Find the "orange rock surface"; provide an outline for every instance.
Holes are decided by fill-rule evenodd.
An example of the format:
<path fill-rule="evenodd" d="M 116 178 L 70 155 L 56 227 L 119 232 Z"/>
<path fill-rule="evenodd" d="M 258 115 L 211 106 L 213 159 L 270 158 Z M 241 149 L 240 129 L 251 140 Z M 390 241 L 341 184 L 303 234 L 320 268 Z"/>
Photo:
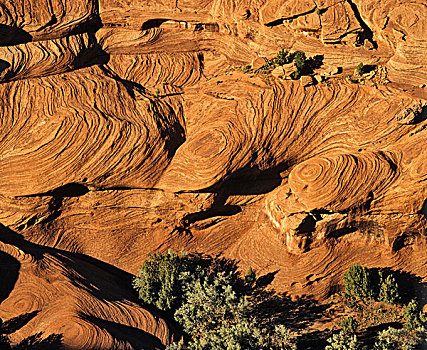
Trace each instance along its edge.
<path fill-rule="evenodd" d="M 0 224 L 0 258 L 9 269 L 7 286 L 1 288 L 0 319 L 7 320 L 33 312 L 30 322 L 10 336 L 16 342 L 38 332 L 64 334 L 64 345 L 71 349 L 136 348 L 153 349 L 171 342 L 175 331 L 158 314 L 137 304 L 130 282 L 149 252 L 172 249 L 221 255 L 236 260 L 244 271 L 251 265 L 259 275 L 277 271 L 271 287 L 294 296 L 311 295 L 322 301 L 338 288 L 344 271 L 356 261 L 371 267 L 392 267 L 427 279 L 425 259 L 427 219 L 427 97 L 427 8 L 424 1 L 323 0 L 319 1 L 189 0 L 25 0 L 0 0 Z M 315 70 L 317 84 L 307 86 L 287 78 L 289 65 L 279 74 L 267 74 L 241 69 L 262 57 L 273 58 L 280 49 L 305 52 L 308 57 L 323 55 L 323 65 Z M 376 68 L 364 77 L 352 76 L 359 62 Z"/>

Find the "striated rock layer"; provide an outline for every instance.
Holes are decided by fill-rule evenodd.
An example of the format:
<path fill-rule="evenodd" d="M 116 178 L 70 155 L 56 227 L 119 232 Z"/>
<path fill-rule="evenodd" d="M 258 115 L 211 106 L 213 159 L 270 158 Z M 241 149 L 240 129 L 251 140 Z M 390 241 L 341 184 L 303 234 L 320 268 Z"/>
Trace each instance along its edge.
<path fill-rule="evenodd" d="M 311 295 L 321 300 L 338 290 L 343 271 L 357 261 L 372 267 L 387 266 L 427 278 L 425 259 L 427 219 L 427 115 L 426 5 L 422 0 L 373 2 L 369 0 L 337 1 L 211 0 L 145 1 L 140 0 L 18 1 L 0 0 L 0 224 L 0 256 L 8 282 L 1 290 L 0 318 L 7 321 L 26 314 L 30 321 L 10 336 L 16 342 L 34 333 L 63 334 L 65 346 L 72 349 L 147 349 L 162 348 L 174 338 L 174 331 L 161 317 L 135 303 L 128 274 L 135 274 L 149 252 L 173 249 L 219 254 L 238 261 L 243 270 L 252 265 L 258 275 L 276 272 L 272 287 L 292 295 Z M 274 75 L 244 67 L 273 58 L 281 48 L 292 51 L 303 51 L 320 62 L 311 76 L 298 81 L 286 79 L 295 67 L 290 63 Z M 360 62 L 369 70 L 362 76 L 352 73 Z"/>

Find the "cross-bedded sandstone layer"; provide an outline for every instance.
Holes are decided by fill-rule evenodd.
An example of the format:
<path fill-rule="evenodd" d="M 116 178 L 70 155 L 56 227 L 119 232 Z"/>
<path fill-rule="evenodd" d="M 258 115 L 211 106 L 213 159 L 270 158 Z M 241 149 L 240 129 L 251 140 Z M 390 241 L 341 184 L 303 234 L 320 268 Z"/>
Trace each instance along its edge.
<path fill-rule="evenodd" d="M 161 318 L 135 304 L 128 287 L 117 285 L 120 274 L 112 266 L 135 274 L 149 252 L 173 248 L 219 255 L 238 260 L 243 268 L 254 267 L 259 274 L 278 271 L 272 286 L 293 295 L 310 294 L 322 299 L 335 290 L 345 268 L 358 260 L 369 266 L 388 266 L 426 277 L 425 244 L 427 205 L 427 109 L 426 104 L 427 62 L 425 56 L 427 7 L 423 1 L 306 1 L 244 0 L 162 1 L 88 0 L 16 1 L 0 0 L 0 222 L 6 226 L 0 240 L 2 254 L 18 268 L 0 306 L 0 317 L 6 320 L 29 312 L 32 320 L 12 336 L 15 341 L 39 331 L 64 334 L 64 344 L 72 348 L 147 348 L 169 343 L 173 333 Z M 268 74 L 242 71 L 241 67 L 260 57 L 273 57 L 279 49 L 306 52 L 307 56 L 322 55 L 322 64 L 314 73 L 339 72 L 312 86 Z M 354 80 L 351 76 L 359 62 L 376 67 L 376 79 Z"/>

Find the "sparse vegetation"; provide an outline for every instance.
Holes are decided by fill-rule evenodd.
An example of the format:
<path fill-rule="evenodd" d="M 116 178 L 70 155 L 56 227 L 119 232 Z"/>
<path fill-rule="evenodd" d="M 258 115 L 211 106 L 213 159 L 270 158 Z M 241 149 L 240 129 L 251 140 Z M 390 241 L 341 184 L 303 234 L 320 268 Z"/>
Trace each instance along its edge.
<path fill-rule="evenodd" d="M 346 292 L 349 295 L 355 297 L 359 299 L 372 299 L 374 296 L 374 292 L 371 283 L 371 281 L 368 269 L 365 267 L 363 267 L 358 263 L 349 267 L 344 276 L 344 284 Z"/>
<path fill-rule="evenodd" d="M 374 345 L 374 350 L 413 350 L 420 343 L 420 339 L 412 334 L 413 333 L 408 332 L 403 329 L 397 329 L 390 327 L 378 333 L 378 335 Z"/>
<path fill-rule="evenodd" d="M 359 325 L 357 321 L 351 316 L 348 316 L 341 321 L 341 327 L 344 334 L 348 335 L 355 334 Z"/>
<path fill-rule="evenodd" d="M 356 68 L 357 73 L 360 77 L 361 76 L 364 74 L 364 65 L 363 63 L 359 63 L 357 67 Z"/>
<path fill-rule="evenodd" d="M 394 304 L 399 298 L 398 286 L 396 281 L 393 275 L 391 274 L 390 274 L 384 279 L 383 275 L 380 271 L 380 289 L 378 297 L 379 301 L 381 301 L 390 304 Z"/>
<path fill-rule="evenodd" d="M 226 264 L 222 265 L 216 260 L 203 259 L 197 255 L 178 254 L 171 251 L 164 254 L 157 253 L 148 257 L 134 281 L 134 286 L 139 292 L 140 297 L 144 302 L 172 313 L 176 322 L 180 324 L 185 333 L 187 341 L 179 344 L 175 343 L 168 346 L 168 350 L 178 349 L 189 350 L 219 349 L 290 350 L 295 349 L 295 341 L 288 328 L 275 322 L 265 322 L 260 315 L 256 316 L 252 314 L 257 300 L 252 296 L 257 288 L 256 284 L 257 278 L 251 267 L 244 279 L 240 277 L 237 271 Z"/>
<path fill-rule="evenodd" d="M 347 335 L 342 330 L 339 334 L 334 334 L 331 338 L 327 339 L 327 340 L 329 344 L 330 345 L 326 346 L 325 350 L 359 350 L 360 348 L 356 335 Z"/>

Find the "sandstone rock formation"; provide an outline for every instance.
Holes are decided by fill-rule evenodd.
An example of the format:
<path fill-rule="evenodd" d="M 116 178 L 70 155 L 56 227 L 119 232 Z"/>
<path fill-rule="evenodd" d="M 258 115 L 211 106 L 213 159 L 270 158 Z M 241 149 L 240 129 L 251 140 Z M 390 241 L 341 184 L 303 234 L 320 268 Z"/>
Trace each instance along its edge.
<path fill-rule="evenodd" d="M 310 294 L 321 300 L 334 291 L 345 268 L 361 259 L 365 264 L 403 269 L 426 279 L 427 177 L 427 89 L 418 87 L 427 82 L 426 27 L 427 8 L 422 0 L 291 1 L 215 0 L 144 1 L 140 0 L 18 1 L 0 0 L 0 223 L 5 226 L 0 237 L 0 250 L 18 268 L 0 305 L 0 318 L 7 320 L 25 313 L 38 312 L 28 324 L 11 336 L 14 342 L 39 331 L 64 334 L 64 344 L 72 348 L 152 348 L 170 343 L 174 332 L 162 318 L 136 304 L 129 286 L 118 285 L 118 277 L 136 273 L 149 251 L 173 249 L 219 254 L 238 260 L 242 269 L 252 266 L 261 274 L 278 271 L 272 286 L 293 295 Z M 285 79 L 288 73 L 276 69 L 270 74 L 241 69 L 262 57 L 272 59 L 279 49 L 305 52 L 308 57 L 322 55 L 323 65 L 304 78 L 311 84 Z M 369 77 L 351 77 L 358 63 L 376 67 Z"/>

